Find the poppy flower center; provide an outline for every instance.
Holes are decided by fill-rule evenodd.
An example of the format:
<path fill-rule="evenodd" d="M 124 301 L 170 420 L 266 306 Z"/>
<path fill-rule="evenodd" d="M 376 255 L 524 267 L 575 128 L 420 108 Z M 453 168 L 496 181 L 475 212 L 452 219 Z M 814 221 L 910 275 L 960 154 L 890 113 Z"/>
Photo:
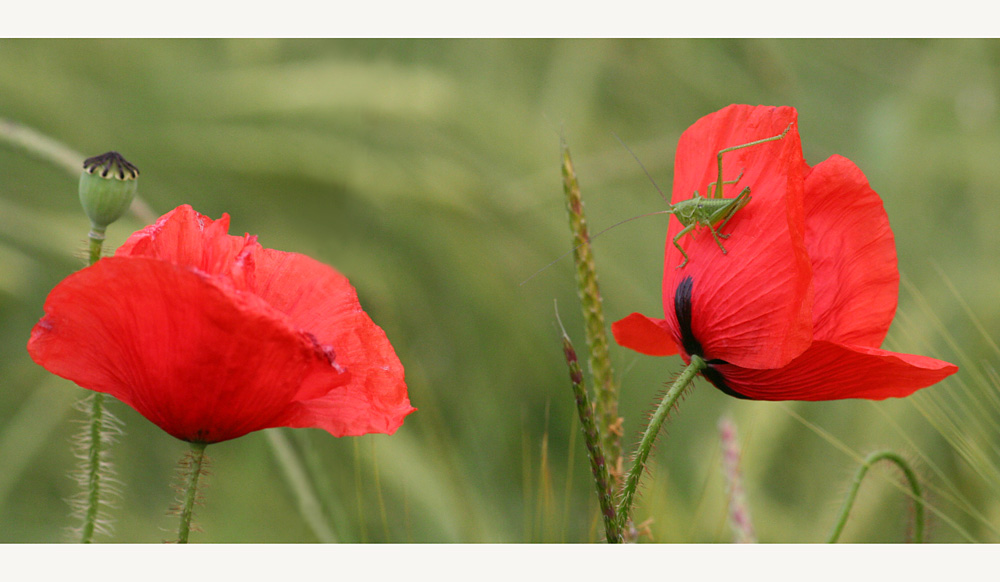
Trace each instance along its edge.
<path fill-rule="evenodd" d="M 696 355 L 704 359 L 707 367 L 700 373 L 720 390 L 731 396 L 742 399 L 749 399 L 728 386 L 723 375 L 714 365 L 727 364 L 724 360 L 706 358 L 700 341 L 695 337 L 692 326 L 693 314 L 692 304 L 693 286 L 693 280 L 692 276 L 686 276 L 678 285 L 675 292 L 674 302 L 675 312 L 681 336 L 681 343 L 684 350 L 689 356 Z"/>

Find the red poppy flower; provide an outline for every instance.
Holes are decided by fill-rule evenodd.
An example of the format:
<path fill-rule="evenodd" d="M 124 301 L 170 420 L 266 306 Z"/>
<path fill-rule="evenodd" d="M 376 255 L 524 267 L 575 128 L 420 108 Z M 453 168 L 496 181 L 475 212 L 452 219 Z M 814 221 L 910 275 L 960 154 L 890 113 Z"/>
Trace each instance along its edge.
<path fill-rule="evenodd" d="M 47 297 L 44 316 L 34 328 L 27 347 L 32 358 L 46 369 L 83 387 L 117 397 L 176 438 L 206 444 L 235 438 L 256 430 L 280 426 L 321 428 L 336 436 L 394 432 L 414 408 L 409 404 L 402 366 L 383 331 L 364 313 L 348 280 L 337 271 L 306 256 L 263 248 L 253 236 L 228 236 L 229 216 L 214 221 L 183 205 L 160 218 L 155 224 L 133 234 L 115 254 L 67 277 Z"/>
<path fill-rule="evenodd" d="M 928 357 L 879 350 L 897 306 L 898 274 L 894 240 L 882 202 L 860 170 L 846 158 L 834 156 L 812 168 L 803 161 L 794 108 L 733 105 L 699 120 L 679 138 L 672 203 L 688 199 L 717 178 L 717 153 L 722 149 L 777 135 L 790 126 L 785 138 L 729 152 L 724 156 L 725 181 L 740 179 L 727 194 L 727 198 L 750 186 L 752 200 L 735 214 L 724 229 L 727 254 L 723 254 L 707 227 L 679 240 L 691 261 L 681 269 L 682 256 L 671 241 L 683 226 L 672 220 L 667 237 L 663 289 L 665 319 L 652 319 L 635 312 L 611 326 L 619 344 L 649 355 L 699 355 L 709 366 L 701 373 L 721 390 L 736 397 L 767 400 L 817 400 L 902 397 L 957 372 L 957 366 Z"/>

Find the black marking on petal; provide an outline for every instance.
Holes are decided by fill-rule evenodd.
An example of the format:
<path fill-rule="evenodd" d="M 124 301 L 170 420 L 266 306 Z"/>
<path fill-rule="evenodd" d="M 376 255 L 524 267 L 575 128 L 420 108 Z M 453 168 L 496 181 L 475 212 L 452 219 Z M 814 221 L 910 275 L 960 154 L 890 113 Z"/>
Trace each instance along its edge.
<path fill-rule="evenodd" d="M 702 375 L 714 385 L 718 389 L 726 394 L 736 398 L 752 400 L 752 398 L 739 393 L 729 387 L 723 375 L 714 365 L 721 364 L 727 364 L 724 360 L 715 359 L 706 361 L 707 367 L 702 371 Z"/>
<path fill-rule="evenodd" d="M 675 311 L 681 335 L 682 346 L 688 355 L 697 355 L 704 358 L 703 347 L 694 335 L 692 327 L 692 302 L 693 280 L 691 276 L 686 276 L 678 285 L 675 291 Z M 728 395 L 742 399 L 751 399 L 729 387 L 722 373 L 714 366 L 728 363 L 723 360 L 717 359 L 706 359 L 707 367 L 700 373 L 718 389 Z"/>
<path fill-rule="evenodd" d="M 703 349 L 700 343 L 694 335 L 692 329 L 692 298 L 693 280 L 691 276 L 686 276 L 678 285 L 675 291 L 675 312 L 680 330 L 681 335 L 682 345 L 686 353 L 693 355 L 703 356 Z"/>

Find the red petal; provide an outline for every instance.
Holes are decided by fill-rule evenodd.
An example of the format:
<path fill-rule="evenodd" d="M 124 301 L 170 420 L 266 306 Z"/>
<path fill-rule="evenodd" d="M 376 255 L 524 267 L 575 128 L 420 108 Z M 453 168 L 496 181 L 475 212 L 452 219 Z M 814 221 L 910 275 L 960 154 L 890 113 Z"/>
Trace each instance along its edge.
<path fill-rule="evenodd" d="M 726 186 L 726 197 L 733 198 L 745 187 L 750 186 L 752 199 L 722 230 L 732 236 L 723 242 L 729 254 L 723 254 L 708 228 L 700 228 L 695 236 L 684 236 L 679 242 L 691 259 L 684 268 L 676 269 L 683 259 L 671 240 L 683 229 L 679 222 L 672 219 L 667 240 L 663 286 L 666 321 L 679 337 L 679 328 L 674 310 L 674 292 L 685 277 L 692 277 L 692 329 L 707 359 L 717 358 L 748 368 L 770 368 L 783 366 L 805 350 L 812 340 L 812 301 L 811 268 L 804 242 L 803 181 L 808 167 L 803 162 L 794 109 L 735 105 L 699 120 L 680 137 L 675 167 L 674 204 L 690 198 L 695 190 L 705 195 L 709 183 L 717 180 L 717 154 L 721 149 L 780 134 L 791 124 L 791 129 L 783 139 L 730 152 L 724 156 L 724 180 L 732 180 L 744 172 L 738 184 Z"/>
<path fill-rule="evenodd" d="M 355 290 L 344 276 L 328 266 L 303 255 L 263 249 L 256 256 L 256 293 L 272 306 L 285 314 L 292 325 L 309 330 L 321 344 L 334 346 L 336 362 L 350 371 L 350 382 L 332 391 L 306 383 L 296 405 L 279 421 L 281 426 L 322 428 L 337 436 L 353 436 L 376 432 L 392 434 L 402 423 L 404 417 L 415 410 L 409 403 L 402 365 L 382 329 L 375 324 L 362 309 Z M 303 398 L 311 389 L 317 396 L 311 399 Z"/>
<path fill-rule="evenodd" d="M 957 371 L 957 367 L 949 363 L 923 356 L 896 353 L 873 348 L 840 345 L 817 340 L 807 351 L 783 368 L 768 370 L 754 370 L 725 364 L 713 366 L 722 374 L 729 388 L 749 398 L 761 400 L 795 400 L 816 401 L 855 398 L 879 400 L 891 397 L 905 397 L 920 389 L 934 384 Z"/>
<path fill-rule="evenodd" d="M 115 257 L 130 256 L 154 258 L 184 266 L 189 266 L 207 274 L 217 275 L 221 274 L 228 275 L 236 257 L 248 242 L 245 238 L 228 235 L 229 217 L 226 213 L 218 220 L 213 220 L 195 211 L 188 205 L 181 205 L 161 217 L 153 224 L 131 235 L 123 245 L 116 250 Z"/>
<path fill-rule="evenodd" d="M 812 262 L 814 277 L 814 339 L 876 348 L 880 346 L 889 328 L 897 306 L 899 276 L 893 235 L 881 199 L 870 187 L 865 175 L 851 161 L 839 156 L 834 156 L 815 167 L 805 180 L 806 243 Z"/>
<path fill-rule="evenodd" d="M 633 313 L 628 316 L 612 324 L 611 329 L 618 344 L 647 355 L 656 356 L 666 356 L 678 354 L 678 344 L 664 320 L 649 318 L 639 313 Z"/>
<path fill-rule="evenodd" d="M 171 435 L 189 441 L 218 442 L 274 425 L 287 410 L 304 383 L 324 385 L 328 391 L 348 380 L 342 368 L 331 364 L 310 338 L 289 326 L 282 315 L 253 294 L 236 292 L 193 269 L 147 258 L 111 257 L 69 276 L 51 292 L 45 303 L 46 316 L 35 326 L 28 347 L 32 358 L 52 372 L 93 390 L 106 392 L 127 403 Z"/>

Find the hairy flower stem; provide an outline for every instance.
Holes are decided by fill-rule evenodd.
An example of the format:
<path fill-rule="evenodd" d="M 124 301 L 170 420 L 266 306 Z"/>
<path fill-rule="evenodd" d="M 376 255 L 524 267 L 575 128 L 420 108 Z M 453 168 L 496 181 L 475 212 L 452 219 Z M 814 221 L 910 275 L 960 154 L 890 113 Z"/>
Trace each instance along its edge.
<path fill-rule="evenodd" d="M 644 433 L 634 457 L 632 468 L 627 474 L 618 509 L 619 528 L 623 530 L 626 528 L 637 488 L 653 444 L 663 424 L 680 397 L 690 385 L 697 373 L 706 368 L 705 360 L 696 355 L 692 355 L 690 364 L 686 367 L 665 395 L 654 412 Z"/>
<path fill-rule="evenodd" d="M 81 441 L 89 444 L 86 454 L 85 467 L 86 475 L 84 479 L 86 489 L 85 506 L 83 514 L 84 521 L 81 530 L 80 543 L 91 543 L 93 538 L 101 504 L 102 482 L 101 462 L 102 452 L 106 449 L 105 436 L 103 432 L 105 411 L 104 406 L 105 394 L 97 392 L 92 395 L 89 421 L 85 428 L 87 436 Z M 89 264 L 93 265 L 100 257 L 103 240 L 103 236 L 99 239 L 90 236 L 90 255 Z"/>
<path fill-rule="evenodd" d="M 609 543 L 620 543 L 624 541 L 622 531 L 617 518 L 608 470 L 600 440 L 600 431 L 595 420 L 594 410 L 587 393 L 583 374 L 574 348 L 564 329 L 562 333 L 564 355 L 568 365 L 571 383 L 584 436 L 605 528 L 606 538 Z"/>
<path fill-rule="evenodd" d="M 862 463 L 857 472 L 847 496 L 841 509 L 839 517 L 828 539 L 828 543 L 836 543 L 844 528 L 863 480 L 871 466 L 878 461 L 885 460 L 896 464 L 902 471 L 908 482 L 911 492 L 909 493 L 914 503 L 914 525 L 912 541 L 916 543 L 923 543 L 924 518 L 924 503 L 921 486 L 915 472 L 901 456 L 891 451 L 884 450 L 871 453 Z"/>
<path fill-rule="evenodd" d="M 104 393 L 95 393 L 92 397 L 89 422 L 86 427 L 88 436 L 84 441 L 90 444 L 89 448 L 86 453 L 86 497 L 84 515 L 84 520 L 81 530 L 80 543 L 91 543 L 94 535 L 100 507 L 102 487 L 101 456 L 104 446 L 102 429 L 104 422 Z"/>
<path fill-rule="evenodd" d="M 621 420 L 618 415 L 618 390 L 614 381 L 608 348 L 608 341 L 594 259 L 579 186 L 568 148 L 562 143 L 562 173 L 570 224 L 574 237 L 574 257 L 579 296 L 581 301 L 586 328 L 586 335 L 589 352 L 589 368 L 595 384 L 595 407 L 602 440 L 602 447 L 610 464 L 609 469 L 614 477 L 612 488 L 620 481 L 621 437 Z"/>
<path fill-rule="evenodd" d="M 93 230 L 91 230 L 88 235 L 89 241 L 89 264 L 92 265 L 100 259 L 103 243 L 105 238 L 103 233 L 99 233 Z"/>
<path fill-rule="evenodd" d="M 190 466 L 186 467 L 187 472 L 184 485 L 184 496 L 182 501 L 180 525 L 178 531 L 178 538 L 177 543 L 187 543 L 190 531 L 193 514 L 193 510 L 197 497 L 197 491 L 199 479 L 202 473 L 204 454 L 207 443 L 192 442 L 185 462 Z"/>

